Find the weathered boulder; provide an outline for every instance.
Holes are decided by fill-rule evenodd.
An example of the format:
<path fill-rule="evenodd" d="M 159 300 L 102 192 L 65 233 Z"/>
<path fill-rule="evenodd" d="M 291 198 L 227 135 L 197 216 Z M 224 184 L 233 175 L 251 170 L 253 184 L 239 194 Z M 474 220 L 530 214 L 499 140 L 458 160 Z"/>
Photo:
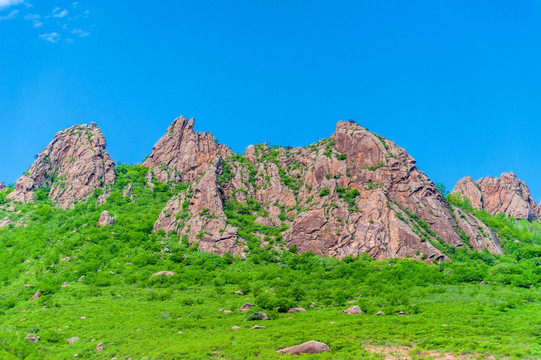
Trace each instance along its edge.
<path fill-rule="evenodd" d="M 115 221 L 115 218 L 111 216 L 109 212 L 107 211 L 103 211 L 100 215 L 99 221 L 98 222 L 98 226 L 102 227 L 103 226 L 113 225 Z"/>
<path fill-rule="evenodd" d="M 67 340 L 67 341 L 69 345 L 71 345 L 75 343 L 76 341 L 81 340 L 77 337 L 72 337 Z"/>
<path fill-rule="evenodd" d="M 165 183 L 171 181 L 176 182 L 181 181 L 186 183 L 195 181 L 201 175 L 206 171 L 210 163 L 218 156 L 225 157 L 233 153 L 230 148 L 217 142 L 212 134 L 204 132 L 198 133 L 194 131 L 194 119 L 190 119 L 180 116 L 170 125 L 166 133 L 155 145 L 150 156 L 146 159 L 142 165 L 153 170 L 154 175 L 158 181 Z"/>
<path fill-rule="evenodd" d="M 262 320 L 260 321 L 270 320 L 270 319 L 266 313 L 262 312 L 257 312 L 257 313 L 250 315 L 244 320 L 247 321 L 255 321 Z"/>
<path fill-rule="evenodd" d="M 255 305 L 250 303 L 246 303 L 244 304 L 243 304 L 239 310 L 242 312 L 248 311 L 250 308 L 255 306 Z"/>
<path fill-rule="evenodd" d="M 7 187 L 6 187 L 4 182 L 0 182 L 0 192 L 7 190 Z"/>
<path fill-rule="evenodd" d="M 166 276 L 166 277 L 175 275 L 175 273 L 171 271 L 158 271 L 160 272 L 153 273 L 151 276 L 151 278 L 157 276 Z"/>
<path fill-rule="evenodd" d="M 293 313 L 304 312 L 307 310 L 301 307 L 295 307 L 297 308 L 292 308 L 287 311 L 287 313 Z"/>
<path fill-rule="evenodd" d="M 383 316 L 386 314 L 382 311 L 379 311 L 374 315 L 379 316 Z"/>
<path fill-rule="evenodd" d="M 97 344 L 96 347 L 96 351 L 103 351 L 104 349 L 104 347 L 102 342 L 101 342 Z"/>
<path fill-rule="evenodd" d="M 0 220 L 0 228 L 6 227 L 13 222 L 7 217 L 4 217 L 6 218 Z"/>
<path fill-rule="evenodd" d="M 89 196 L 95 189 L 100 188 L 115 181 L 114 162 L 105 149 L 106 145 L 105 137 L 94 122 L 90 126 L 84 125 L 77 125 L 56 134 L 53 140 L 38 156 L 25 175 L 17 180 L 14 191 L 8 195 L 8 198 L 25 203 L 32 201 L 35 193 L 38 189 L 50 187 L 48 197 L 54 202 L 65 209 L 75 202 Z"/>
<path fill-rule="evenodd" d="M 252 329 L 266 329 L 266 326 L 254 325 L 254 326 L 250 328 Z"/>
<path fill-rule="evenodd" d="M 39 290 L 35 292 L 35 294 L 27 301 L 33 301 L 39 298 L 41 294 L 41 293 Z"/>
<path fill-rule="evenodd" d="M 488 176 L 475 181 L 470 177 L 459 180 L 451 194 L 459 194 L 469 200 L 474 208 L 479 210 L 483 209 L 494 215 L 503 212 L 510 216 L 520 219 L 536 220 L 539 216 L 536 203 L 532 197 L 528 186 L 512 172 L 504 173 L 498 178 Z"/>
<path fill-rule="evenodd" d="M 232 332 L 233 331 L 236 331 L 240 329 L 240 327 L 238 326 L 235 326 L 231 327 Z"/>
<path fill-rule="evenodd" d="M 329 352 L 329 346 L 324 343 L 316 341 L 308 341 L 308 342 L 278 350 L 276 351 L 279 353 L 288 353 L 293 355 L 306 354 L 313 354 L 325 352 Z"/>
<path fill-rule="evenodd" d="M 357 314 L 361 314 L 363 313 L 359 306 L 352 306 L 342 312 L 342 314 L 352 315 Z"/>
<path fill-rule="evenodd" d="M 29 333 L 27 334 L 28 342 L 30 343 L 34 343 L 40 341 L 40 337 L 31 333 Z"/>

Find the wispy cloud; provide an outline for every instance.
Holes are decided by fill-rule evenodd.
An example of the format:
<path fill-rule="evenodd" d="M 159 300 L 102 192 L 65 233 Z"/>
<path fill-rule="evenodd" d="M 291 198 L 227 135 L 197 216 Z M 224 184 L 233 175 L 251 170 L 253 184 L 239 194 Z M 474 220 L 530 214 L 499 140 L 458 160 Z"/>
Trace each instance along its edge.
<path fill-rule="evenodd" d="M 48 33 L 40 34 L 39 37 L 44 40 L 52 43 L 56 43 L 61 39 L 61 35 L 58 33 L 54 32 L 52 33 Z"/>
<path fill-rule="evenodd" d="M 23 0 L 0 0 L 0 9 L 5 8 L 12 6 L 17 5 L 23 2 Z"/>
<path fill-rule="evenodd" d="M 85 37 L 89 35 L 90 35 L 90 33 L 81 29 L 73 29 L 71 33 L 80 37 Z"/>
<path fill-rule="evenodd" d="M 16 17 L 18 15 L 19 11 L 20 10 L 14 9 L 16 10 L 13 10 L 8 14 L 4 16 L 0 16 L 0 21 L 12 19 Z"/>
<path fill-rule="evenodd" d="M 68 14 L 68 10 L 65 9 L 61 10 L 61 9 L 57 7 L 55 8 L 54 8 L 51 14 L 52 17 L 57 18 L 63 18 L 67 16 Z"/>
<path fill-rule="evenodd" d="M 29 14 L 25 15 L 25 20 L 30 21 L 32 22 L 34 27 L 36 28 L 42 26 L 43 24 L 41 20 L 41 15 L 28 13 Z"/>

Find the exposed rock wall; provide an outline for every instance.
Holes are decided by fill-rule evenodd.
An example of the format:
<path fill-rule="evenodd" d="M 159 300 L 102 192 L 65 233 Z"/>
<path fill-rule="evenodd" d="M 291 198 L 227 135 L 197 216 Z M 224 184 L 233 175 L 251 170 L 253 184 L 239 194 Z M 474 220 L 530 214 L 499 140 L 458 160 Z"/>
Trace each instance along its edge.
<path fill-rule="evenodd" d="M 458 221 L 443 197 L 429 178 L 417 168 L 415 160 L 395 143 L 372 133 L 355 123 L 342 121 L 337 124 L 336 131 L 331 137 L 303 148 L 270 148 L 265 145 L 249 146 L 242 157 L 237 155 L 224 158 L 225 174 L 219 178 L 206 173 L 199 183 L 211 181 L 208 195 L 222 199 L 218 203 L 223 205 L 224 201 L 238 201 L 244 203 L 254 199 L 260 206 L 256 223 L 263 226 L 279 228 L 282 232 L 281 241 L 288 246 L 296 246 L 299 251 L 343 257 L 367 252 L 375 258 L 401 257 L 426 258 L 433 260 L 448 259 L 444 253 L 447 246 L 469 246 L 478 250 L 486 248 L 493 252 L 501 252 L 497 236 L 487 230 L 480 235 L 479 224 L 473 219 Z M 174 218 L 182 215 L 182 203 L 187 201 L 183 193 L 169 203 L 154 228 L 179 231 L 178 222 Z M 219 244 L 221 235 L 209 230 L 205 241 Z M 208 210 L 220 207 L 205 197 Z M 197 154 L 191 158 L 204 159 L 215 153 Z M 215 216 L 223 221 L 220 226 L 228 221 L 220 210 Z M 258 233 L 264 246 L 270 240 Z M 219 253 L 228 252 L 227 247 L 221 246 Z M 460 234 L 468 236 L 470 240 L 464 241 Z M 190 210 L 191 216 L 198 213 Z M 214 188 L 223 189 L 223 193 Z M 198 223 L 190 219 L 191 224 Z M 194 241 L 192 233 L 190 242 Z"/>
<path fill-rule="evenodd" d="M 84 198 L 91 194 L 94 189 L 103 187 L 115 181 L 114 162 L 105 149 L 106 145 L 105 137 L 96 124 L 92 122 L 91 126 L 83 125 L 77 125 L 56 134 L 52 142 L 42 151 L 26 173 L 17 180 L 14 191 L 7 197 L 24 203 L 32 201 L 37 189 L 50 188 L 48 193 L 49 199 L 65 209 L 75 202 Z"/>
<path fill-rule="evenodd" d="M 219 144 L 209 132 L 198 133 L 194 131 L 194 119 L 188 120 L 182 116 L 176 119 L 169 127 L 166 134 L 157 142 L 153 148 L 152 152 L 142 165 L 152 169 L 157 180 L 164 183 L 169 182 L 192 182 L 205 172 L 210 162 L 218 155 L 225 157 L 233 153 L 231 149 L 224 145 Z"/>
<path fill-rule="evenodd" d="M 484 209 L 488 212 L 494 215 L 503 212 L 515 218 L 533 220 L 537 219 L 539 215 L 539 209 L 531 195 L 529 188 L 524 182 L 517 178 L 513 172 L 509 172 L 501 175 L 499 178 L 489 177 L 482 178 L 474 182 L 471 177 L 467 177 L 460 180 L 451 193 L 460 194 L 471 201 L 472 206 L 476 209 Z"/>

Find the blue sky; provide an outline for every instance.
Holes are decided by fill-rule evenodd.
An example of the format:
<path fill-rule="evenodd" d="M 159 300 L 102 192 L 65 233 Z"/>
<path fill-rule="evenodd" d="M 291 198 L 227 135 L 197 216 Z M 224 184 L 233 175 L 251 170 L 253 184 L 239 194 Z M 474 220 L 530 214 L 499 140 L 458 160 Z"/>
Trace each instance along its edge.
<path fill-rule="evenodd" d="M 304 146 L 333 133 L 336 121 L 350 118 L 406 148 L 435 182 L 444 182 L 450 189 L 459 178 L 470 175 L 476 178 L 512 171 L 528 183 L 537 202 L 541 195 L 541 1 L 375 1 L 157 1 L 70 1 L 0 0 L 0 132 L 0 181 L 14 182 L 58 131 L 76 124 L 97 122 L 106 135 L 109 151 L 117 162 L 139 163 L 178 114 L 196 118 L 197 131 L 210 131 L 221 141 L 241 153 L 248 144 L 266 142 L 282 145 Z"/>

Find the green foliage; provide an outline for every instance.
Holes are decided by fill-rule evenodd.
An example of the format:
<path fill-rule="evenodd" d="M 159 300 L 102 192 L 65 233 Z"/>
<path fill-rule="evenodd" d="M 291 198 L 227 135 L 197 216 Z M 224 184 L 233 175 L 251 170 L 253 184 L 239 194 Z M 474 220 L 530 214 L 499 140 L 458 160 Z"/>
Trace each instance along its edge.
<path fill-rule="evenodd" d="M 375 165 L 363 168 L 372 171 L 374 171 L 380 168 L 388 166 L 382 161 L 378 161 Z"/>
<path fill-rule="evenodd" d="M 321 197 L 327 196 L 331 193 L 330 192 L 329 188 L 325 187 L 320 190 L 319 195 Z"/>

